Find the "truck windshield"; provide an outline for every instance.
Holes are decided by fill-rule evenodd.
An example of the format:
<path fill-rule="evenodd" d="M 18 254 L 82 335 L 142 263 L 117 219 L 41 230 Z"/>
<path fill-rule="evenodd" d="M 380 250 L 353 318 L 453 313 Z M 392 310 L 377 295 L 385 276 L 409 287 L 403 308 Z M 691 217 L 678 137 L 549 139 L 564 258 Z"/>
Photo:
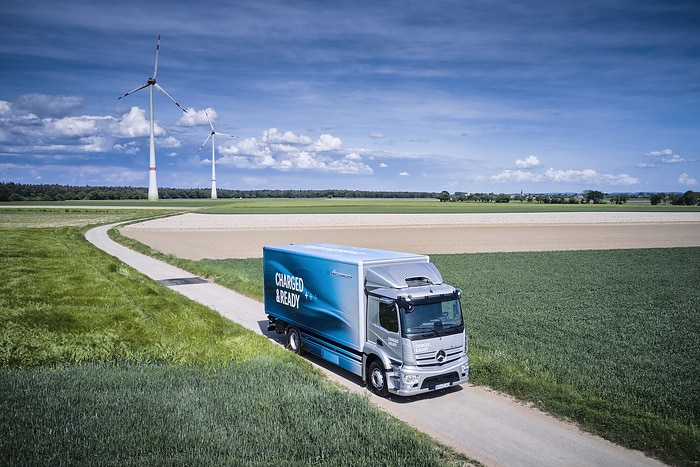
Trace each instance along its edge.
<path fill-rule="evenodd" d="M 412 339 L 419 339 L 461 333 L 464 331 L 463 321 L 459 299 L 446 300 L 446 301 L 427 303 L 421 303 L 408 308 L 400 308 L 401 314 L 402 331 L 405 337 Z"/>

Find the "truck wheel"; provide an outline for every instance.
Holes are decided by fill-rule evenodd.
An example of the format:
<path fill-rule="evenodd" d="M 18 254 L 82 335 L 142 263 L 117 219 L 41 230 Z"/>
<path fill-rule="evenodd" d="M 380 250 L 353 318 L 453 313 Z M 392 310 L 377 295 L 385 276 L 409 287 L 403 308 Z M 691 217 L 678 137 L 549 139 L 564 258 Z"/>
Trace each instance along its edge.
<path fill-rule="evenodd" d="M 370 364 L 369 369 L 369 376 L 368 381 L 371 391 L 380 397 L 384 397 L 388 394 L 386 377 L 386 373 L 381 362 L 375 360 Z"/>
<path fill-rule="evenodd" d="M 290 350 L 294 353 L 298 355 L 302 353 L 301 337 L 300 333 L 298 329 L 294 327 L 288 327 L 286 334 L 286 348 Z"/>

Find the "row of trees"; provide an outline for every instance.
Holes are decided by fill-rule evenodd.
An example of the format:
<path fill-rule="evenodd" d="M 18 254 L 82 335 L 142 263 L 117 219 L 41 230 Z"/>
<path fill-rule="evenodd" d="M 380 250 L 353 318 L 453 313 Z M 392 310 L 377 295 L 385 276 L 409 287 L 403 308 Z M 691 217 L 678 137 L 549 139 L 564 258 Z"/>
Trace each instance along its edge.
<path fill-rule="evenodd" d="M 346 190 L 235 190 L 220 189 L 216 191 L 219 198 L 241 199 L 262 198 L 435 198 L 443 202 L 460 202 L 507 203 L 513 201 L 546 204 L 612 203 L 617 204 L 625 204 L 630 198 L 629 194 L 608 194 L 595 190 L 587 190 L 580 194 L 522 194 L 466 193 L 458 192 L 452 195 L 446 190 L 440 193 L 428 192 L 405 192 Z M 25 201 L 107 200 L 124 200 L 147 199 L 147 189 L 140 187 L 82 187 L 51 184 L 19 184 L 10 182 L 0 184 L 0 202 Z M 676 193 L 672 194 L 658 193 L 636 194 L 635 197 L 648 199 L 652 205 L 662 204 L 683 205 L 691 206 L 700 204 L 700 193 L 688 191 L 682 194 Z M 159 188 L 160 199 L 205 199 L 210 197 L 210 190 L 198 188 L 189 189 L 169 188 Z"/>
<path fill-rule="evenodd" d="M 50 184 L 19 184 L 11 183 L 0 183 L 0 202 L 25 201 L 56 201 L 79 200 L 123 200 L 148 199 L 147 189 L 139 187 L 93 187 L 87 186 L 81 187 Z M 217 189 L 217 198 L 245 199 L 256 198 L 404 198 L 434 198 L 436 193 L 428 192 L 400 192 L 348 190 L 237 190 Z M 210 189 L 199 189 L 159 188 L 159 199 L 203 199 L 210 198 L 211 193 Z"/>
<path fill-rule="evenodd" d="M 580 194 L 559 194 L 515 195 L 487 193 L 462 193 L 458 192 L 452 195 L 445 190 L 434 196 L 442 202 L 485 202 L 506 203 L 514 201 L 544 204 L 581 204 L 585 203 L 602 204 L 606 203 L 617 204 L 626 204 L 630 199 L 632 195 L 625 193 L 606 194 L 597 190 L 587 190 Z M 682 194 L 676 193 L 669 194 L 661 193 L 639 193 L 634 196 L 637 198 L 648 199 L 652 205 L 665 204 L 693 206 L 700 205 L 700 193 L 688 191 Z"/>

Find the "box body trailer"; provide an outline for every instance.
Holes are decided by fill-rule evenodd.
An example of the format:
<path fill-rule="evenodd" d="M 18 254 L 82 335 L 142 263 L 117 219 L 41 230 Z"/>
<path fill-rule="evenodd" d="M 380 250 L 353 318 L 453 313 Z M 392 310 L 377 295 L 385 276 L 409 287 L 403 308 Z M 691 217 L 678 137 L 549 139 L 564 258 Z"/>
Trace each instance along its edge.
<path fill-rule="evenodd" d="M 443 283 L 442 276 L 426 255 L 422 255 L 323 243 L 264 246 L 263 250 L 265 311 L 269 320 L 268 329 L 285 334 L 287 348 L 298 353 L 307 351 L 362 377 L 372 391 L 383 396 L 390 394 L 405 396 L 438 390 L 468 381 L 467 340 L 460 302 L 461 290 Z"/>

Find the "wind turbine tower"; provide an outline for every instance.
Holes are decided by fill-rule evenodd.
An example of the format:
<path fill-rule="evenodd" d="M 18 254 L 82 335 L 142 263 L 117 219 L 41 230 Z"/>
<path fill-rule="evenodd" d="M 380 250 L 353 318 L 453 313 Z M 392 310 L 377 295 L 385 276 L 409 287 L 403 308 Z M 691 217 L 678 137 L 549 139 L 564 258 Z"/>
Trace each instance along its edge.
<path fill-rule="evenodd" d="M 187 111 L 164 90 L 156 81 L 158 65 L 158 57 L 160 41 L 160 34 L 158 35 L 154 69 L 153 76 L 148 78 L 146 82 L 140 86 L 120 96 L 118 100 L 136 92 L 146 87 L 149 87 L 149 101 L 150 123 L 150 156 L 148 200 L 158 200 L 158 192 L 156 174 L 155 141 L 154 128 L 155 128 L 154 119 L 153 89 L 155 88 L 167 97 L 179 108 L 186 113 Z"/>
<path fill-rule="evenodd" d="M 211 158 L 212 168 L 212 176 L 211 195 L 211 199 L 217 199 L 216 182 L 215 159 L 215 135 L 225 136 L 230 137 L 236 138 L 236 136 L 224 133 L 216 132 L 213 126 L 211 119 L 208 114 L 206 109 L 204 109 L 204 112 L 210 125 L 211 131 L 209 135 L 205 140 L 198 150 L 198 153 L 205 146 L 211 138 L 212 152 Z"/>

